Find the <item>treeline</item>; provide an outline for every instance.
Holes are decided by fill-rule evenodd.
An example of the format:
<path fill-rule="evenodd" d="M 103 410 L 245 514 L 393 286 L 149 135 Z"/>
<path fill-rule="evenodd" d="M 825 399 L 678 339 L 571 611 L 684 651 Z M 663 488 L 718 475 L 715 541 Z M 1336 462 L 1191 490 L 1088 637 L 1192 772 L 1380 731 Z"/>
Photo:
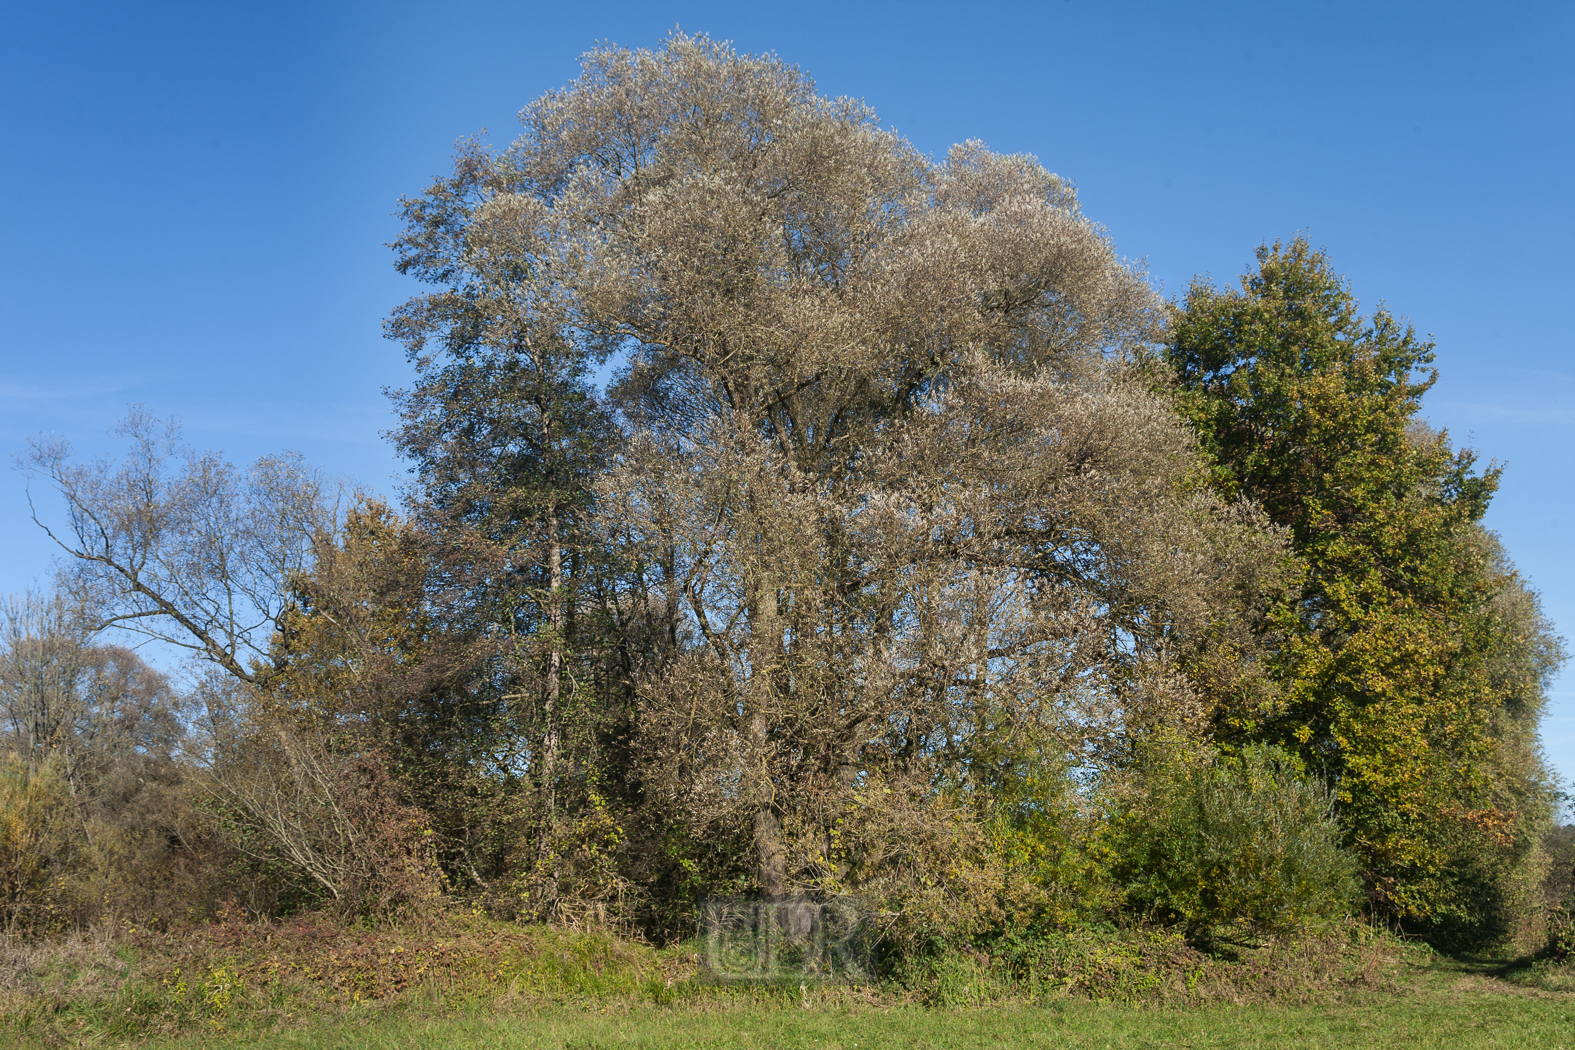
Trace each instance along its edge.
<path fill-rule="evenodd" d="M 502 152 L 465 143 L 452 173 L 404 204 L 397 268 L 429 285 L 387 321 L 416 369 L 393 438 L 413 469 L 404 507 L 332 492 L 290 456 L 239 470 L 140 412 L 123 424 L 133 452 L 122 464 L 76 464 L 64 443 L 36 443 L 26 465 L 68 508 L 52 534 L 70 555 L 53 593 L 12 602 L 0 679 L 7 719 L 0 796 L 0 905 L 9 928 L 40 931 L 120 914 L 142 922 L 200 917 L 227 899 L 263 916 L 316 907 L 389 920 L 463 902 L 504 917 L 682 936 L 706 894 L 853 894 L 871 902 L 897 950 L 1107 921 L 1177 924 L 1195 938 L 1308 929 L 1358 911 L 1461 948 L 1534 938 L 1558 874 L 1547 845 L 1559 795 L 1537 747 L 1537 724 L 1562 645 L 1482 518 L 1500 476 L 1419 419 L 1434 349 L 1385 311 L 1361 317 L 1349 288 L 1303 239 L 1265 247 L 1237 290 L 1201 283 L 1167 304 L 1082 213 L 1071 186 L 1032 160 L 965 143 L 937 162 L 779 60 L 676 34 L 659 51 L 594 50 L 579 81 L 526 107 L 521 138 Z M 180 688 L 105 638 L 140 635 L 194 657 Z"/>

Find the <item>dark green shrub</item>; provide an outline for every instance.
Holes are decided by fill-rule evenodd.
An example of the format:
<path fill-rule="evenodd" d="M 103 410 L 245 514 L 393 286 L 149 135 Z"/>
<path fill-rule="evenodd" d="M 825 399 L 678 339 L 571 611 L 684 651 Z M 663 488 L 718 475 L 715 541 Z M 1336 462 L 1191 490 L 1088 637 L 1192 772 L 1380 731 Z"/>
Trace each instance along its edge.
<path fill-rule="evenodd" d="M 1145 917 L 1183 927 L 1190 940 L 1205 940 L 1222 931 L 1285 932 L 1315 928 L 1349 911 L 1357 891 L 1354 860 L 1342 850 L 1330 790 L 1303 775 L 1294 758 L 1274 748 L 1251 747 L 1236 756 L 1208 762 L 1161 760 L 1150 764 L 1146 797 L 1126 807 L 1112 826 L 1115 870 L 1126 890 L 1128 905 Z"/>
<path fill-rule="evenodd" d="M 1575 917 L 1569 908 L 1557 906 L 1549 910 L 1547 922 L 1548 928 L 1547 943 L 1543 954 L 1554 961 L 1562 963 L 1575 959 Z"/>
<path fill-rule="evenodd" d="M 1545 843 L 1549 856 L 1549 868 L 1543 889 L 1544 896 L 1548 902 L 1546 944 L 1542 954 L 1560 963 L 1575 960 L 1575 825 L 1552 828 L 1545 836 Z"/>

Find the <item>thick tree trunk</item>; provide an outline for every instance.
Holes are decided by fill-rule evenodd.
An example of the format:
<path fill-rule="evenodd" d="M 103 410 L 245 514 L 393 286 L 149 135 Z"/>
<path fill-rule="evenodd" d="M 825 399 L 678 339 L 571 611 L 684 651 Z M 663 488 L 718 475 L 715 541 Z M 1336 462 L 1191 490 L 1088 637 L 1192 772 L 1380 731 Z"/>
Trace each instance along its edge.
<path fill-rule="evenodd" d="M 761 894 L 770 897 L 781 897 L 787 894 L 786 850 L 781 823 L 772 807 L 766 806 L 757 810 L 754 821 L 754 839 L 757 852 L 757 873 Z"/>
<path fill-rule="evenodd" d="M 754 839 L 757 856 L 757 875 L 760 892 L 769 897 L 785 896 L 788 888 L 787 869 L 787 851 L 780 820 L 775 808 L 775 788 L 766 772 L 765 780 L 756 786 L 756 808 L 753 825 Z M 765 714 L 757 710 L 750 718 L 747 724 L 748 735 L 758 754 L 764 757 L 768 741 L 768 726 Z"/>

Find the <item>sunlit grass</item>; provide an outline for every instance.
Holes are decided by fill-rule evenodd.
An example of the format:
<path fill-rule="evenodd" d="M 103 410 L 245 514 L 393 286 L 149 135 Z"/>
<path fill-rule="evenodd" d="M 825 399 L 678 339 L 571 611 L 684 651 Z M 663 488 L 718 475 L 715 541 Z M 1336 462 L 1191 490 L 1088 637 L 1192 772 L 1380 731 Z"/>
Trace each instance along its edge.
<path fill-rule="evenodd" d="M 231 1038 L 213 1033 L 158 1044 L 171 1047 L 258 1047 L 377 1050 L 400 1048 L 675 1048 L 814 1048 L 818 1050 L 872 1050 L 884 1047 L 980 1048 L 1243 1047 L 1575 1048 L 1575 997 L 1547 998 L 1499 994 L 1475 994 L 1450 998 L 1406 999 L 1366 1006 L 1302 1007 L 1253 1006 L 1182 1009 L 1142 1009 L 1072 1001 L 1047 1007 L 952 1011 L 905 1007 L 861 1010 L 743 1009 L 700 1011 L 651 1007 L 607 1012 L 562 1009 L 520 1014 L 468 1011 L 445 1017 L 369 1014 L 278 1033 Z"/>
<path fill-rule="evenodd" d="M 129 943 L 88 936 L 7 951 L 8 992 L 0 998 L 0 1047 L 353 1048 L 444 1047 L 816 1048 L 935 1047 L 1558 1047 L 1575 1050 L 1575 965 L 1550 959 L 1517 963 L 1456 961 L 1386 935 L 1312 944 L 1305 953 L 1251 954 L 1211 960 L 1152 953 L 1142 965 L 1120 958 L 1124 979 L 1021 983 L 962 958 L 879 985 L 713 984 L 695 972 L 693 945 L 658 950 L 608 936 L 499 924 L 477 919 L 424 930 L 375 930 L 319 924 L 205 926 Z M 1119 952 L 1153 945 L 1108 931 L 1076 965 L 1109 968 Z"/>

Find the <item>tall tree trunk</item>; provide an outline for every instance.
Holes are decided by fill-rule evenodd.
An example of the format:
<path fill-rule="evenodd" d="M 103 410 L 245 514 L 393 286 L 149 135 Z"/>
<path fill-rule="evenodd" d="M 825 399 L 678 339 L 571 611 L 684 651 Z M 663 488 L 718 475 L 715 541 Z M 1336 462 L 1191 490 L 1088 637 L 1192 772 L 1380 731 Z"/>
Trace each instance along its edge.
<path fill-rule="evenodd" d="M 548 512 L 548 562 L 550 591 L 547 609 L 551 639 L 548 656 L 543 747 L 544 800 L 546 816 L 550 820 L 555 816 L 556 800 L 556 771 L 559 746 L 559 727 L 563 650 L 563 581 L 561 540 L 557 505 L 552 505 Z"/>
<path fill-rule="evenodd" d="M 767 897 L 784 897 L 788 892 L 787 865 L 787 851 L 780 820 L 776 811 L 773 785 L 768 782 L 760 786 L 761 796 L 758 801 L 754 819 L 754 842 L 757 853 L 757 876 L 760 892 Z M 749 732 L 758 753 L 763 755 L 768 742 L 768 729 L 765 713 L 757 711 L 750 720 Z"/>
<path fill-rule="evenodd" d="M 777 786 L 769 753 L 771 747 L 769 713 L 777 709 L 781 684 L 781 667 L 785 653 L 776 582 L 768 568 L 761 566 L 762 570 L 752 584 L 747 616 L 750 624 L 750 661 L 753 673 L 750 685 L 752 711 L 747 726 L 751 744 L 761 764 L 762 781 L 756 787 L 756 810 L 754 820 L 754 840 L 757 852 L 757 877 L 761 893 L 769 897 L 785 896 L 788 891 L 787 849 L 777 808 Z"/>
<path fill-rule="evenodd" d="M 757 852 L 757 874 L 762 894 L 769 897 L 780 897 L 787 895 L 788 885 L 786 867 L 786 848 L 780 821 L 774 809 L 769 805 L 763 805 L 756 812 L 754 822 L 754 839 Z"/>

